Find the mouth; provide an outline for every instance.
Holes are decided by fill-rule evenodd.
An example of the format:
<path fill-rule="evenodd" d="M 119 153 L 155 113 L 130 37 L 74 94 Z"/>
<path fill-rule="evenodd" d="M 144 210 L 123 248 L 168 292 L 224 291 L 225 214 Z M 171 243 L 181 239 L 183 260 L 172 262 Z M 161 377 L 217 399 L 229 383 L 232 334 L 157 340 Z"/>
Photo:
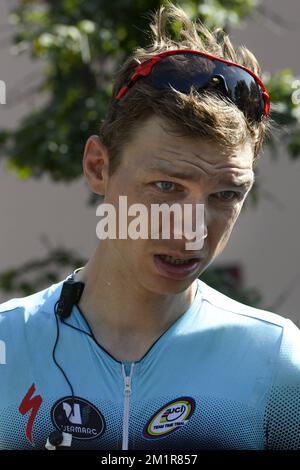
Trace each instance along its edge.
<path fill-rule="evenodd" d="M 154 262 L 160 273 L 166 277 L 170 277 L 172 278 L 181 280 L 191 276 L 198 270 L 201 260 L 199 257 L 185 257 L 179 254 L 175 256 L 163 254 L 154 255 Z"/>

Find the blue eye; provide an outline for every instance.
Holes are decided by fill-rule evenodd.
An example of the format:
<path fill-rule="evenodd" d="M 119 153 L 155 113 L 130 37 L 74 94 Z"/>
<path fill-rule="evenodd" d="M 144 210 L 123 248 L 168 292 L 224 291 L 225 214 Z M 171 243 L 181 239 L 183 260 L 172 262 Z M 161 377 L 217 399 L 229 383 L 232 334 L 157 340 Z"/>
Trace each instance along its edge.
<path fill-rule="evenodd" d="M 166 191 L 169 192 L 170 190 L 175 188 L 175 183 L 168 181 L 160 181 L 155 183 L 162 191 Z"/>

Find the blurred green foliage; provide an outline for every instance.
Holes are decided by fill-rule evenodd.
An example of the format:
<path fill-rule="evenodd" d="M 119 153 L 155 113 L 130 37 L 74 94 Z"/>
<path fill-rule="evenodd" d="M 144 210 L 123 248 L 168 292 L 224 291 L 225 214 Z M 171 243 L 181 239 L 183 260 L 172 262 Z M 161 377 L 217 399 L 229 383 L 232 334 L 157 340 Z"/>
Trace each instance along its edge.
<path fill-rule="evenodd" d="M 16 294 L 23 296 L 29 295 L 40 290 L 41 290 L 49 285 L 60 281 L 60 272 L 70 267 L 72 268 L 82 266 L 85 262 L 85 260 L 67 248 L 61 247 L 57 248 L 48 249 L 48 255 L 40 259 L 36 259 L 15 268 L 10 269 L 0 274 L 0 287 L 2 291 L 12 296 Z"/>
<path fill-rule="evenodd" d="M 0 129 L 0 158 L 5 159 L 9 168 L 15 171 L 22 178 L 37 178 L 46 174 L 54 181 L 69 182 L 82 175 L 81 162 L 84 144 L 89 135 L 98 133 L 100 122 L 104 115 L 112 87 L 112 79 L 115 72 L 134 47 L 147 45 L 149 41 L 147 13 L 155 11 L 165 1 L 151 0 L 20 0 L 17 7 L 11 11 L 10 19 L 14 27 L 14 51 L 29 53 L 33 59 L 41 59 L 43 64 L 42 80 L 32 92 L 44 98 L 40 108 L 26 115 L 17 128 L 12 130 Z M 265 80 L 274 104 L 271 115 L 282 135 L 290 156 L 294 159 L 300 155 L 300 106 L 292 99 L 294 78 L 291 71 L 285 70 L 274 76 L 265 73 Z M 222 27 L 227 30 L 236 25 L 255 12 L 257 0 L 178 0 L 177 5 L 182 6 L 191 17 L 201 19 L 210 27 Z M 0 276 L 0 289 L 12 292 L 16 290 L 25 293 L 35 291 L 51 278 L 41 276 L 33 283 L 18 280 L 24 274 L 24 265 Z M 215 275 L 211 268 L 203 277 L 222 290 L 222 277 Z M 50 274 L 61 267 L 60 261 L 50 252 L 44 261 L 48 263 L 52 255 L 54 267 L 48 270 Z M 25 267 L 31 272 L 48 266 L 40 260 Z M 74 255 L 66 251 L 65 266 L 77 267 Z M 241 291 L 232 287 L 230 293 L 233 297 L 240 298 Z M 270 138 L 269 143 L 276 151 L 277 145 Z M 257 302 L 245 294 L 245 301 Z"/>

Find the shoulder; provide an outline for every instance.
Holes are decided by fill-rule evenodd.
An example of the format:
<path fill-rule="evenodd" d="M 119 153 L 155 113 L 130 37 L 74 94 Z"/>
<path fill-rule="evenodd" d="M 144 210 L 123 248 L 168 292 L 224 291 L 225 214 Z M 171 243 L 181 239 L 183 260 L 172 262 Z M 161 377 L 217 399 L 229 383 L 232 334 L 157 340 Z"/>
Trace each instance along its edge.
<path fill-rule="evenodd" d="M 227 332 L 233 343 L 240 344 L 245 341 L 254 348 L 264 354 L 268 353 L 272 359 L 272 363 L 276 364 L 275 381 L 279 382 L 290 383 L 294 380 L 300 385 L 300 330 L 292 321 L 278 314 L 245 305 L 232 299 L 210 287 L 201 281 L 199 281 L 199 287 L 201 291 L 202 299 L 202 308 L 206 313 L 210 320 L 210 324 Z"/>
<path fill-rule="evenodd" d="M 203 305 L 212 316 L 217 318 L 217 321 L 229 326 L 235 327 L 235 332 L 240 331 L 244 331 L 247 336 L 252 336 L 256 342 L 257 347 L 271 345 L 275 354 L 276 365 L 275 382 L 288 383 L 295 381 L 300 387 L 300 330 L 292 321 L 278 314 L 245 305 L 232 299 L 210 287 L 201 281 L 199 281 L 199 285 L 201 292 Z"/>
<path fill-rule="evenodd" d="M 6 332 L 17 336 L 18 328 L 37 325 L 54 316 L 52 315 L 54 306 L 59 296 L 63 282 L 60 282 L 32 295 L 21 298 L 15 298 L 0 304 L 0 333 L 2 336 Z"/>
<path fill-rule="evenodd" d="M 207 304 L 207 308 L 216 312 L 222 313 L 226 316 L 227 315 L 235 318 L 237 322 L 247 318 L 252 320 L 257 325 L 269 324 L 281 329 L 290 327 L 290 320 L 278 314 L 268 311 L 249 306 L 235 300 L 234 300 L 209 286 L 202 281 L 199 280 L 199 286 L 202 296 L 202 301 Z"/>
<path fill-rule="evenodd" d="M 268 386 L 264 393 L 265 400 L 264 417 L 264 425 L 267 449 L 282 450 L 300 449 L 300 330 L 292 321 L 280 315 L 248 306 L 233 300 L 200 281 L 199 285 L 202 296 L 202 307 L 209 322 L 215 329 L 225 331 L 230 340 L 226 344 L 227 348 L 231 347 L 235 355 L 245 351 L 248 353 L 241 355 L 244 367 L 248 376 L 253 368 L 260 380 L 268 376 Z"/>

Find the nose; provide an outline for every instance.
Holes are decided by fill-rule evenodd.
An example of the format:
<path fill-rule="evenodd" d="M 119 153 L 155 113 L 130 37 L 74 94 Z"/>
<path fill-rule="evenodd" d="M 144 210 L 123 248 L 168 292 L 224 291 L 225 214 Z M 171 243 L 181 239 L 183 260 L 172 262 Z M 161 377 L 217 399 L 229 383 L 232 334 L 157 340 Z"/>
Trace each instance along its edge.
<path fill-rule="evenodd" d="M 183 238 L 186 242 L 185 246 L 186 250 L 201 250 L 204 244 L 204 240 L 208 235 L 208 231 L 206 222 L 205 218 L 205 208 L 203 203 L 184 203 L 182 209 L 183 220 L 174 219 L 174 229 L 173 233 L 175 238 Z"/>

